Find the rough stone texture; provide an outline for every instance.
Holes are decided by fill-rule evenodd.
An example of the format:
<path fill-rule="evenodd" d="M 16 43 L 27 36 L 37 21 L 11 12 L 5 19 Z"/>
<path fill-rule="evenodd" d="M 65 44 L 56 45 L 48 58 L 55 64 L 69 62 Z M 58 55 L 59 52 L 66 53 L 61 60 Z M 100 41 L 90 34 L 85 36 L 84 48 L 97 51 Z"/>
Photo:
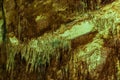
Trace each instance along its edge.
<path fill-rule="evenodd" d="M 115 1 L 111 3 L 113 0 L 39 0 L 9 0 L 4 0 L 4 7 L 7 32 L 7 42 L 2 44 L 1 49 L 0 60 L 0 80 L 119 80 L 120 78 L 120 20 L 120 0 Z M 83 10 L 84 14 L 81 14 Z M 109 4 L 105 6 L 108 2 Z M 5 54 L 3 57 L 1 55 Z"/>

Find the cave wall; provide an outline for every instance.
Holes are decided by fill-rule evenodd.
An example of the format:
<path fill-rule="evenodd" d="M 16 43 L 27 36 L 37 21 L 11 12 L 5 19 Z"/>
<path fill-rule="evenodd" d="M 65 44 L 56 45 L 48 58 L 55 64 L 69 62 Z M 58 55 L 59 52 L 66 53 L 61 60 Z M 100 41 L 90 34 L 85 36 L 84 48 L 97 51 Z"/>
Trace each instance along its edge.
<path fill-rule="evenodd" d="M 105 1 L 99 0 L 90 0 L 92 1 L 86 0 L 70 0 L 72 1 L 66 0 L 57 0 L 59 1 L 53 0 L 42 0 L 40 1 L 36 0 L 32 1 L 28 0 L 15 0 L 17 1 L 12 0 L 10 1 L 4 0 L 4 8 L 5 12 L 7 29 L 7 36 L 11 36 L 14 35 L 20 39 L 21 41 L 25 41 L 27 38 L 27 40 L 32 38 L 37 37 L 43 34 L 47 31 L 48 32 L 53 32 L 60 27 L 61 24 L 65 24 L 74 20 L 74 16 L 77 14 L 82 13 L 89 10 L 96 10 L 98 5 L 98 7 L 99 7 L 103 5 L 113 1 L 113 0 L 110 1 L 106 0 Z"/>
<path fill-rule="evenodd" d="M 104 16 L 104 12 L 108 14 L 107 11 L 103 11 L 103 13 L 99 14 L 101 11 L 97 13 L 89 13 L 88 18 L 84 18 L 84 14 L 88 12 L 98 10 L 106 4 L 110 3 L 114 0 L 57 0 L 20 0 L 4 0 L 4 8 L 7 32 L 6 33 L 6 42 L 5 47 L 1 48 L 1 54 L 7 54 L 7 62 L 6 60 L 6 56 L 1 58 L 1 64 L 5 64 L 1 66 L 1 74 L 4 73 L 0 78 L 2 80 L 109 80 L 119 80 L 119 64 L 120 66 L 119 59 L 119 48 L 118 44 L 120 44 L 118 35 L 120 31 L 118 31 L 117 35 L 110 32 L 115 32 L 112 30 L 106 29 L 104 25 L 111 26 L 114 21 L 104 18 L 101 19 L 101 16 Z M 66 38 L 56 37 L 60 34 L 66 32 L 76 25 L 80 24 L 86 20 L 85 25 L 91 21 L 99 29 L 95 29 L 91 32 L 81 36 L 77 36 L 77 38 L 70 40 L 66 40 Z M 77 22 L 75 16 L 78 16 L 78 13 L 82 15 Z M 44 58 L 46 59 L 43 65 L 40 60 L 41 58 L 44 62 Z M 44 55 L 36 52 L 40 52 L 40 49 Z M 94 18 L 94 14 L 98 18 L 98 19 Z M 114 23 L 118 26 L 120 23 Z M 37 63 L 37 67 L 33 65 Z M 0 19 L 2 19 L 1 16 L 0 14 Z M 104 29 L 107 30 L 108 31 L 104 31 Z M 30 69 L 32 65 L 32 70 Z M 39 45 L 35 43 L 41 44 Z"/>

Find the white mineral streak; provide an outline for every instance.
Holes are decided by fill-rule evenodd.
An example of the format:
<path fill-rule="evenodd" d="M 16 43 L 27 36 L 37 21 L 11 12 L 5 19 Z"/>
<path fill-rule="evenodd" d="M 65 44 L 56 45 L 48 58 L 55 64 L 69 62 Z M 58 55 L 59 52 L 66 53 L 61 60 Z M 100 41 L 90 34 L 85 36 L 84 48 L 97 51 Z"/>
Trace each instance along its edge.
<path fill-rule="evenodd" d="M 89 22 L 83 22 L 80 24 L 74 25 L 71 29 L 66 31 L 62 34 L 60 34 L 61 37 L 65 37 L 67 39 L 71 39 L 69 40 L 75 39 L 75 38 L 88 33 L 92 31 L 94 27 L 94 24 L 93 24 Z"/>

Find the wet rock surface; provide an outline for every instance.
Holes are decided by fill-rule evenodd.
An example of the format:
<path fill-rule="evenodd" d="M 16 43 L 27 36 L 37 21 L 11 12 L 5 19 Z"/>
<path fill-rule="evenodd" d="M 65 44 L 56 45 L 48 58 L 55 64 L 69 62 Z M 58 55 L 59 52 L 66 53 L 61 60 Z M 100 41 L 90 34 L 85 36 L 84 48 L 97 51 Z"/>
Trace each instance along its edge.
<path fill-rule="evenodd" d="M 58 1 L 54 0 L 33 0 L 35 1 L 29 0 L 4 0 L 4 8 L 6 20 L 7 36 L 7 42 L 2 44 L 0 48 L 1 53 L 0 54 L 0 79 L 3 80 L 119 80 L 120 78 L 120 20 L 120 9 L 119 11 L 120 5 L 120 0 L 113 1 L 113 0 L 108 1 L 108 0 L 102 1 L 104 0 L 95 0 L 96 4 L 92 5 L 94 0 L 88 1 L 90 0 L 83 0 L 78 4 L 76 4 L 80 1 L 73 0 L 69 1 L 59 0 Z M 0 21 L 1 19 L 1 13 L 0 15 Z M 84 14 L 81 12 L 83 10 Z M 5 54 L 3 57 L 3 53 Z"/>

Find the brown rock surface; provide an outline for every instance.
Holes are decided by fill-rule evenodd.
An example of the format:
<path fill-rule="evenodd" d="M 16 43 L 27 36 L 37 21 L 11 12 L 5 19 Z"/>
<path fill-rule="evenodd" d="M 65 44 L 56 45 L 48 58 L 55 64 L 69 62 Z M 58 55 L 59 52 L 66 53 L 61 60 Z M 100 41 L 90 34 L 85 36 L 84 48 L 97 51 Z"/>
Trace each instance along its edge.
<path fill-rule="evenodd" d="M 114 0 L 4 0 L 4 7 L 6 26 L 7 31 L 6 36 L 6 42 L 3 42 L 0 47 L 0 80 L 120 80 L 120 22 L 120 0 L 112 1 Z"/>

